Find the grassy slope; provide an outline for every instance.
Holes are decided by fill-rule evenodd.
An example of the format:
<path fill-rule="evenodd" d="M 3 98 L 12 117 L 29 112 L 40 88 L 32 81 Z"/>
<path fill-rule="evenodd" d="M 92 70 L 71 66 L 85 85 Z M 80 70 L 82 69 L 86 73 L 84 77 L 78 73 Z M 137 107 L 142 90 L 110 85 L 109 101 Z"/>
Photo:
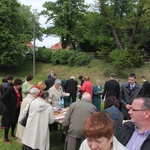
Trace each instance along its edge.
<path fill-rule="evenodd" d="M 77 79 L 80 74 L 85 75 L 83 76 L 88 75 L 91 79 L 92 83 L 95 84 L 95 80 L 98 79 L 102 80 L 101 81 L 102 87 L 107 79 L 108 80 L 109 77 L 106 77 L 104 76 L 105 72 L 112 72 L 109 70 L 112 70 L 111 64 L 107 64 L 103 61 L 97 60 L 92 60 L 90 64 L 86 66 L 72 67 L 68 66 L 58 65 L 55 66 L 51 64 L 47 64 L 36 62 L 36 74 L 33 82 L 36 83 L 39 81 L 45 80 L 49 74 L 50 69 L 54 69 L 56 74 L 58 75 L 58 78 L 63 79 L 69 79 L 70 77 L 70 76 L 74 75 L 76 79 Z M 32 61 L 28 61 L 19 67 L 6 69 L 5 72 L 0 72 L 0 80 L 8 74 L 12 74 L 15 78 L 16 77 L 20 78 L 24 80 L 25 76 L 29 74 L 32 74 Z M 137 77 L 137 81 L 142 84 L 140 80 L 140 76 L 143 75 L 145 75 L 150 81 L 150 75 L 149 77 L 150 71 L 150 64 L 145 64 L 143 67 L 134 69 L 128 69 L 126 73 L 127 75 L 132 72 L 136 73 Z M 120 83 L 127 81 L 127 78 L 124 79 L 120 78 Z"/>

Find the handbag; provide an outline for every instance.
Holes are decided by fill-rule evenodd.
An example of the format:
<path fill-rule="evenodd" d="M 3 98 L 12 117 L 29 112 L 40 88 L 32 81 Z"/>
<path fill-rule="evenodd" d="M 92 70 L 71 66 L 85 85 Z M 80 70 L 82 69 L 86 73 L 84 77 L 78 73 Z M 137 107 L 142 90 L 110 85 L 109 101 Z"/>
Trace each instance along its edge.
<path fill-rule="evenodd" d="M 28 107 L 27 111 L 25 115 L 19 122 L 19 124 L 25 127 L 26 125 L 29 114 L 29 109 L 32 101 L 31 101 Z"/>

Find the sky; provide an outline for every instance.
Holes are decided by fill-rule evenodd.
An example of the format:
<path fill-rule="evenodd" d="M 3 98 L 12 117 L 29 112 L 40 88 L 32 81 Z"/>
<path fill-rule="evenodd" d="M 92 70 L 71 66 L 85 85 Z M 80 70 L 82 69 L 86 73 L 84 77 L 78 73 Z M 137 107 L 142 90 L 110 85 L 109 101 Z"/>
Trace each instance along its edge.
<path fill-rule="evenodd" d="M 42 42 L 38 40 L 36 40 L 35 44 L 37 47 L 41 47 L 45 46 L 45 47 L 49 48 L 53 45 L 59 42 L 61 40 L 57 37 L 51 36 L 46 37 L 46 35 L 43 36 L 43 40 Z M 22 4 L 31 6 L 31 10 L 36 9 L 37 9 L 38 13 L 39 12 L 43 9 L 42 5 L 47 1 L 50 1 L 48 0 L 18 0 L 18 2 L 20 2 Z M 39 21 L 41 25 L 41 27 L 46 27 L 47 25 L 45 24 L 46 20 L 46 17 L 45 19 L 42 15 L 39 20 Z M 85 3 L 87 4 L 91 4 L 95 1 L 93 0 L 85 0 Z M 57 0 L 50 0 L 54 2 L 55 1 Z M 31 43 L 33 43 L 32 41 Z"/>

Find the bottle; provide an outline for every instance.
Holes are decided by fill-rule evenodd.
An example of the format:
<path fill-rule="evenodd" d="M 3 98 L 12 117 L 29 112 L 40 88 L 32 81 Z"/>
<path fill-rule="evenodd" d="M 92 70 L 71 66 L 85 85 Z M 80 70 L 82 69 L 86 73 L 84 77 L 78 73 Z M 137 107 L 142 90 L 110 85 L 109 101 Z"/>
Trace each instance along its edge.
<path fill-rule="evenodd" d="M 61 101 L 61 108 L 64 108 L 64 98 L 62 98 Z"/>
<path fill-rule="evenodd" d="M 59 97 L 58 102 L 58 108 L 61 108 L 61 99 Z"/>

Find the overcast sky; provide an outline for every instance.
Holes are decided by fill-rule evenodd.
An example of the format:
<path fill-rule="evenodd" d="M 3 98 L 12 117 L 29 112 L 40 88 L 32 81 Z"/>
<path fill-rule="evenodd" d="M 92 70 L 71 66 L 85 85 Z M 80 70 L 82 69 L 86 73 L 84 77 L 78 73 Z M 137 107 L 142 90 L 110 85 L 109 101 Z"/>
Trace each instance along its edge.
<path fill-rule="evenodd" d="M 46 37 L 44 35 L 43 40 L 42 42 L 41 42 L 37 40 L 36 41 L 36 46 L 40 47 L 44 46 L 48 48 L 49 48 L 53 45 L 59 42 L 61 40 L 57 37 L 50 36 Z M 31 6 L 32 10 L 35 9 L 37 9 L 38 13 L 39 12 L 43 9 L 42 6 L 44 3 L 45 2 L 49 0 L 17 0 L 22 4 L 23 4 Z M 40 17 L 40 20 L 39 20 L 42 27 L 46 27 L 45 22 L 46 22 L 46 18 L 42 17 Z M 87 4 L 91 4 L 95 1 L 93 0 L 85 0 L 85 3 Z M 53 1 L 57 1 L 55 0 L 50 0 Z"/>

